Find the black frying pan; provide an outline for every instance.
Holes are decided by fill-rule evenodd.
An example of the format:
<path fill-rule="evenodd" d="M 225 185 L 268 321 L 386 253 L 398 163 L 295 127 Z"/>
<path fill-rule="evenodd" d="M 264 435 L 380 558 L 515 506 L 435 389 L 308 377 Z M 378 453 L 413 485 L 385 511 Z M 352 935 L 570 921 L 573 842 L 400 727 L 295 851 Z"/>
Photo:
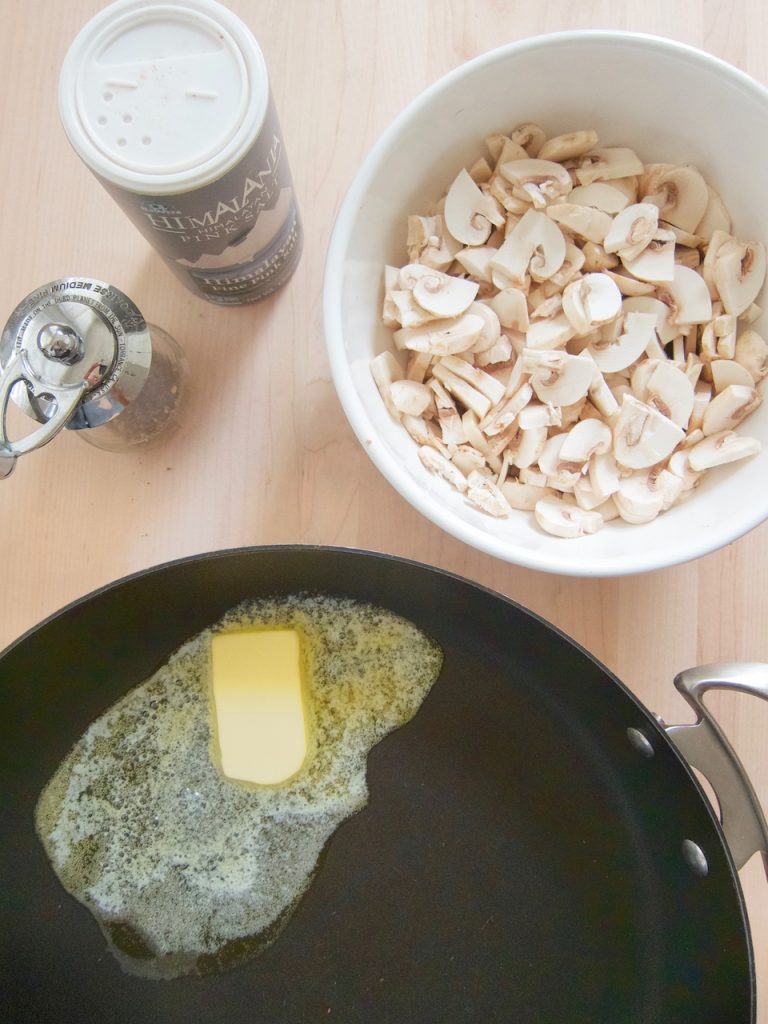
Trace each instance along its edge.
<path fill-rule="evenodd" d="M 0 658 L 2 821 L 2 987 L 0 1017 L 11 1024 L 318 1024 L 474 1024 L 536 1022 L 559 1024 L 747 1024 L 755 1019 L 754 971 L 743 897 L 719 825 L 695 778 L 656 721 L 606 669 L 550 625 L 504 598 L 452 575 L 395 558 L 338 549 L 278 547 L 229 551 L 182 560 L 128 578 L 80 600 L 27 634 Z M 446 654 L 442 675 L 413 721 L 383 741 L 369 757 L 370 805 L 332 835 L 319 874 L 283 934 L 261 958 L 223 975 L 162 982 L 123 975 L 90 914 L 61 888 L 34 833 L 33 810 L 40 791 L 74 741 L 108 705 L 164 662 L 175 647 L 245 597 L 313 590 L 371 601 L 403 615 L 437 639 Z M 710 869 L 702 878 L 680 853 L 686 838 L 704 849 Z M 644 758 L 627 739 L 627 729 L 641 729 L 655 748 L 654 758 Z"/>

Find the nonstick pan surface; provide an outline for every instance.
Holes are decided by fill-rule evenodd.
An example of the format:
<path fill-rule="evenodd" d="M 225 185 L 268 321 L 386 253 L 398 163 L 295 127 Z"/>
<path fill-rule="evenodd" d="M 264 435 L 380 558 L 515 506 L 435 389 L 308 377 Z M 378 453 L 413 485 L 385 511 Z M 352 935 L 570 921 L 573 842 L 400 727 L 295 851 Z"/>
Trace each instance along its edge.
<path fill-rule="evenodd" d="M 2 1019 L 10 1024 L 298 1024 L 334 1021 L 350 1024 L 463 1024 L 501 1021 L 582 1024 L 718 1024 L 755 1021 L 753 956 L 740 886 L 714 814 L 694 777 L 653 717 L 608 670 L 547 623 L 497 594 L 444 572 L 387 556 L 332 548 L 280 547 L 231 550 L 178 561 L 125 579 L 78 601 L 27 634 L 0 657 L 2 824 Z M 277 942 L 258 959 L 222 975 L 161 982 L 124 975 L 89 913 L 61 888 L 34 833 L 33 811 L 39 793 L 65 754 L 94 718 L 163 663 L 176 647 L 244 598 L 314 590 L 369 601 L 406 616 L 441 644 L 445 658 L 441 675 L 416 717 L 373 749 L 368 761 L 369 805 L 333 834 L 311 887 Z M 692 870 L 681 852 L 686 838 L 702 847 L 710 869 L 704 877 Z M 643 730 L 655 754 L 644 758 L 626 737 L 629 728 Z"/>

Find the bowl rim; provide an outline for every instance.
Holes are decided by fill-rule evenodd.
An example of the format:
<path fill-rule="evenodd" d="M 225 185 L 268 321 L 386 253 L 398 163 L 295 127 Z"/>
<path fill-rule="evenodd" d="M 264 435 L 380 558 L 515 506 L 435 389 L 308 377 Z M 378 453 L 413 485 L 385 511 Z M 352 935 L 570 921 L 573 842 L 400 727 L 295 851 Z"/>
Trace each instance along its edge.
<path fill-rule="evenodd" d="M 720 74 L 768 106 L 768 88 L 728 62 L 694 46 L 654 34 L 610 29 L 588 29 L 543 33 L 496 47 L 455 67 L 422 90 L 391 121 L 368 152 L 353 177 L 338 210 L 326 253 L 323 288 L 323 317 L 325 342 L 335 389 L 346 416 L 365 452 L 390 485 L 416 510 L 442 530 L 476 550 L 521 567 L 562 575 L 582 577 L 610 577 L 644 573 L 685 563 L 714 552 L 745 535 L 768 518 L 768 503 L 764 509 L 744 508 L 737 520 L 698 532 L 692 530 L 673 552 L 662 553 L 650 548 L 631 554 L 612 555 L 610 563 L 600 557 L 562 557 L 549 551 L 517 546 L 456 516 L 449 508 L 436 500 L 395 461 L 378 433 L 357 391 L 346 354 L 341 309 L 345 259 L 355 219 L 373 179 L 398 136 L 445 89 L 491 64 L 521 53 L 572 44 L 600 44 L 650 48 Z M 571 540 L 562 555 L 578 552 L 578 540 Z"/>

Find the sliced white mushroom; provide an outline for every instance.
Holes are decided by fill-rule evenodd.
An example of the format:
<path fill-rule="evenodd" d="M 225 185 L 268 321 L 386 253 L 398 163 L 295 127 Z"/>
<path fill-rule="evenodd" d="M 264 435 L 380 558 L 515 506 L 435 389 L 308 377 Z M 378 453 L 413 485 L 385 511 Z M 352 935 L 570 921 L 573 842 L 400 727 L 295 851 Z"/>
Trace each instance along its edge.
<path fill-rule="evenodd" d="M 442 360 L 435 363 L 432 369 L 433 378 L 441 382 L 445 389 L 465 408 L 471 409 L 480 418 L 484 417 L 491 408 L 491 401 L 483 394 L 466 381 L 447 368 Z"/>
<path fill-rule="evenodd" d="M 467 443 L 457 447 L 451 456 L 451 461 L 462 473 L 466 478 L 472 471 L 483 470 L 487 465 L 485 455 Z"/>
<path fill-rule="evenodd" d="M 681 449 L 674 452 L 670 457 L 667 464 L 668 471 L 672 473 L 680 479 L 683 493 L 695 489 L 701 481 L 702 475 L 702 471 L 693 469 L 690 465 L 689 456 L 689 450 Z"/>
<path fill-rule="evenodd" d="M 681 332 L 679 326 L 670 324 L 671 309 L 669 305 L 651 295 L 625 297 L 623 304 L 624 317 L 630 312 L 653 313 L 656 318 L 655 330 L 663 346 L 668 344 Z"/>
<path fill-rule="evenodd" d="M 467 246 L 456 253 L 455 258 L 456 262 L 462 267 L 464 271 L 477 281 L 487 284 L 492 284 L 491 262 L 498 252 L 498 247 L 486 245 L 478 246 Z"/>
<path fill-rule="evenodd" d="M 582 156 L 597 146 L 599 140 L 596 132 L 591 129 L 570 132 L 550 138 L 540 148 L 537 155 L 539 159 L 563 162 Z"/>
<path fill-rule="evenodd" d="M 572 190 L 573 184 L 569 173 L 561 164 L 548 160 L 531 158 L 524 160 L 514 160 L 500 165 L 499 171 L 509 182 L 529 195 L 535 207 L 540 209 L 566 195 Z"/>
<path fill-rule="evenodd" d="M 696 430 L 701 429 L 705 412 L 712 398 L 712 389 L 706 383 L 700 382 L 694 386 L 694 404 L 688 426 L 689 436 L 691 432 Z"/>
<path fill-rule="evenodd" d="M 508 447 L 511 454 L 511 459 L 514 465 L 521 469 L 533 466 L 539 459 L 547 441 L 547 426 L 540 426 L 518 431 L 515 437 Z"/>
<path fill-rule="evenodd" d="M 643 173 L 643 165 L 635 152 L 627 147 L 608 147 L 598 149 L 582 158 L 580 164 L 575 173 L 580 184 L 585 185 L 598 180 L 611 181 Z"/>
<path fill-rule="evenodd" d="M 400 411 L 394 403 L 391 392 L 392 384 L 396 381 L 403 380 L 403 371 L 401 365 L 392 353 L 388 351 L 380 352 L 371 362 L 370 367 L 371 373 L 387 410 L 394 419 L 400 420 Z"/>
<path fill-rule="evenodd" d="M 549 217 L 534 210 L 529 210 L 521 219 L 499 249 L 495 259 L 491 261 L 491 266 L 500 270 L 514 286 L 526 287 L 528 272 L 536 281 L 543 281 L 560 269 L 565 258 L 566 242 L 561 231 Z"/>
<path fill-rule="evenodd" d="M 554 490 L 545 485 L 539 486 L 514 480 L 506 480 L 501 486 L 502 493 L 512 508 L 524 511 L 533 511 L 537 502 L 545 497 L 554 496 Z"/>
<path fill-rule="evenodd" d="M 432 361 L 432 357 L 430 353 L 426 352 L 409 352 L 406 368 L 405 379 L 423 383 Z"/>
<path fill-rule="evenodd" d="M 562 313 L 547 319 L 531 321 L 526 334 L 526 343 L 529 348 L 537 350 L 562 348 L 575 333 L 575 329 L 567 316 Z"/>
<path fill-rule="evenodd" d="M 736 342 L 734 357 L 735 361 L 748 370 L 755 382 L 763 380 L 768 374 L 768 344 L 755 330 L 746 330 L 739 335 Z"/>
<path fill-rule="evenodd" d="M 606 269 L 602 272 L 608 274 L 625 297 L 653 295 L 655 291 L 655 284 L 637 279 L 625 272 Z"/>
<path fill-rule="evenodd" d="M 612 373 L 625 369 L 642 356 L 654 336 L 657 318 L 655 313 L 636 312 L 631 310 L 624 315 L 622 333 L 616 342 L 589 347 L 589 353 L 602 373 Z"/>
<path fill-rule="evenodd" d="M 649 486 L 649 474 L 645 471 L 639 471 L 621 478 L 618 489 L 612 496 L 621 518 L 632 524 L 642 524 L 652 521 L 662 512 L 664 504 L 664 496 L 661 491 Z"/>
<path fill-rule="evenodd" d="M 482 432 L 491 437 L 499 435 L 514 423 L 521 410 L 526 406 L 531 399 L 533 394 L 531 385 L 526 382 L 519 387 L 515 392 L 493 408 L 485 418 L 480 419 L 479 428 Z"/>
<path fill-rule="evenodd" d="M 582 334 L 587 332 L 597 325 L 601 325 L 616 319 L 622 311 L 622 296 L 617 286 L 607 275 L 600 273 L 590 273 L 583 276 L 567 285 L 562 294 L 563 311 L 577 333 Z"/>
<path fill-rule="evenodd" d="M 590 418 L 579 420 L 567 433 L 560 449 L 560 462 L 570 468 L 576 467 L 580 469 L 588 462 L 592 455 L 607 452 L 612 446 L 612 433 L 610 427 L 599 419 Z"/>
<path fill-rule="evenodd" d="M 466 245 L 482 245 L 488 238 L 494 225 L 503 225 L 504 217 L 493 197 L 489 196 L 482 192 L 466 170 L 462 169 L 452 183 L 445 200 L 444 217 L 445 226 L 454 239 Z"/>
<path fill-rule="evenodd" d="M 601 415 L 607 420 L 611 420 L 614 415 L 618 412 L 619 407 L 616 398 L 607 383 L 602 373 L 596 367 L 596 372 L 590 385 L 588 393 L 590 401 L 597 411 Z"/>
<path fill-rule="evenodd" d="M 425 445 L 418 448 L 418 456 L 424 467 L 432 473 L 444 479 L 452 486 L 461 493 L 466 492 L 468 487 L 467 480 L 458 468 L 448 459 L 431 447 Z"/>
<path fill-rule="evenodd" d="M 703 178 L 696 168 L 689 165 L 671 167 L 656 175 L 652 183 L 647 186 L 653 191 L 644 197 L 643 202 L 653 202 L 659 207 L 660 215 L 663 219 L 689 232 L 694 232 L 701 221 L 709 203 L 709 191 Z"/>
<path fill-rule="evenodd" d="M 508 135 L 511 140 L 524 148 L 529 157 L 536 157 L 546 139 L 546 135 L 543 129 L 535 123 L 531 122 L 524 122 L 513 129 Z"/>
<path fill-rule="evenodd" d="M 463 359 L 457 356 L 445 356 L 435 366 L 433 372 L 437 370 L 438 366 L 443 367 L 465 381 L 487 398 L 494 405 L 501 401 L 505 394 L 505 386 L 494 377 Z"/>
<path fill-rule="evenodd" d="M 715 231 L 720 231 L 730 234 L 731 230 L 731 221 L 730 216 L 721 197 L 712 187 L 708 185 L 708 204 L 701 220 L 695 229 L 696 233 L 706 242 L 710 241 Z"/>
<path fill-rule="evenodd" d="M 675 272 L 675 240 L 659 239 L 660 231 L 656 235 L 636 258 L 623 257 L 622 262 L 627 271 L 635 277 L 643 281 L 653 283 L 673 281 Z"/>
<path fill-rule="evenodd" d="M 550 276 L 544 286 L 561 290 L 572 280 L 576 277 L 585 265 L 585 253 L 571 242 L 566 240 L 566 249 L 565 258 L 560 269 Z"/>
<path fill-rule="evenodd" d="M 669 361 L 658 361 L 646 384 L 644 401 L 685 430 L 688 424 L 694 403 L 694 386 L 685 373 Z"/>
<path fill-rule="evenodd" d="M 474 301 L 478 291 L 478 283 L 436 271 L 430 269 L 427 274 L 420 276 L 413 285 L 413 297 L 418 304 L 436 317 L 444 319 L 456 317 L 465 312 Z"/>
<path fill-rule="evenodd" d="M 616 255 L 606 253 L 603 247 L 598 243 L 586 241 L 583 247 L 583 269 L 585 273 L 611 270 L 619 265 L 619 260 Z"/>
<path fill-rule="evenodd" d="M 588 477 L 592 491 L 601 504 L 618 490 L 621 477 L 612 449 L 604 452 L 597 453 L 589 460 Z"/>
<path fill-rule="evenodd" d="M 640 469 L 649 467 L 666 459 L 685 436 L 684 431 L 668 418 L 649 405 L 638 400 L 631 395 L 624 395 L 621 409 L 613 430 L 615 457 L 619 463 L 629 469 Z"/>
<path fill-rule="evenodd" d="M 594 362 L 588 357 L 581 355 L 574 356 L 562 351 L 526 351 L 522 354 L 523 366 L 530 374 L 531 385 L 537 397 L 541 402 L 563 407 L 577 402 L 586 395 L 594 377 Z"/>
<path fill-rule="evenodd" d="M 611 184 L 597 181 L 590 184 L 576 186 L 569 195 L 569 203 L 593 207 L 609 215 L 615 215 L 627 207 L 629 200 L 625 192 Z"/>
<path fill-rule="evenodd" d="M 472 471 L 467 478 L 466 498 L 473 505 L 483 511 L 497 518 L 503 518 L 509 515 L 510 507 L 501 489 L 490 479 L 478 471 Z"/>
<path fill-rule="evenodd" d="M 588 476 L 581 475 L 574 486 L 573 495 L 578 506 L 583 509 L 588 510 L 597 509 L 603 502 L 597 497 L 592 489 Z"/>
<path fill-rule="evenodd" d="M 518 424 L 523 431 L 539 427 L 562 426 L 562 416 L 558 407 L 530 400 L 520 411 L 518 417 Z"/>
<path fill-rule="evenodd" d="M 599 512 L 592 510 L 584 510 L 577 505 L 556 497 L 543 497 L 536 503 L 534 511 L 536 520 L 543 530 L 552 535 L 565 538 L 575 538 L 595 533 L 603 524 L 603 519 Z"/>
<path fill-rule="evenodd" d="M 765 281 L 766 273 L 766 247 L 760 242 L 747 242 L 736 239 L 730 239 L 718 247 L 712 270 L 712 276 L 719 295 L 727 312 L 737 316 L 744 312 L 755 300 Z"/>
<path fill-rule="evenodd" d="M 753 387 L 745 387 L 741 385 L 729 385 L 713 398 L 708 404 L 704 412 L 701 426 L 704 434 L 708 436 L 726 430 L 731 430 L 736 426 L 760 405 L 761 397 L 758 391 Z"/>
<path fill-rule="evenodd" d="M 611 226 L 611 218 L 609 214 L 589 206 L 568 202 L 566 203 L 554 203 L 547 208 L 546 212 L 549 217 L 573 234 L 581 238 L 594 243 L 602 243 Z"/>
<path fill-rule="evenodd" d="M 493 367 L 506 365 L 510 360 L 513 354 L 513 346 L 510 338 L 506 335 L 502 334 L 496 342 L 490 348 L 476 354 L 475 359 L 476 365 L 483 367 Z"/>
<path fill-rule="evenodd" d="M 502 327 L 509 328 L 517 331 L 524 332 L 528 329 L 529 323 L 528 307 L 525 293 L 517 288 L 509 287 L 499 291 L 496 295 L 491 298 L 488 303 L 497 315 Z"/>
<path fill-rule="evenodd" d="M 427 385 L 409 380 L 394 380 L 390 386 L 390 391 L 393 404 L 400 413 L 416 417 L 421 417 L 431 409 L 434 409 L 434 398 L 433 393 Z"/>
<path fill-rule="evenodd" d="M 611 225 L 603 241 L 603 246 L 606 252 L 611 253 L 618 252 L 623 259 L 632 259 L 637 257 L 653 239 L 658 229 L 658 208 L 652 204 L 644 203 L 638 203 L 628 206 L 613 218 Z"/>
<path fill-rule="evenodd" d="M 687 454 L 690 467 L 695 471 L 701 471 L 760 453 L 762 447 L 760 441 L 754 438 L 739 435 L 730 430 L 724 430 L 707 437 L 689 450 Z"/>
<path fill-rule="evenodd" d="M 445 321 L 434 321 L 422 327 L 414 328 L 402 328 L 394 332 L 393 338 L 398 349 L 408 349 L 413 351 L 428 352 L 436 356 L 441 356 L 466 351 L 475 343 L 484 327 L 484 320 L 477 314 L 465 313 L 461 317 Z"/>
<path fill-rule="evenodd" d="M 661 301 L 670 307 L 669 322 L 671 326 L 687 325 L 695 323 L 704 323 L 712 318 L 712 304 L 709 291 L 703 278 L 696 271 L 676 263 L 673 280 L 657 288 L 657 295 Z"/>
<path fill-rule="evenodd" d="M 483 323 L 482 329 L 468 351 L 474 352 L 486 352 L 498 342 L 501 335 L 501 325 L 495 313 L 486 302 L 473 302 L 464 316 L 475 316 L 480 318 Z"/>

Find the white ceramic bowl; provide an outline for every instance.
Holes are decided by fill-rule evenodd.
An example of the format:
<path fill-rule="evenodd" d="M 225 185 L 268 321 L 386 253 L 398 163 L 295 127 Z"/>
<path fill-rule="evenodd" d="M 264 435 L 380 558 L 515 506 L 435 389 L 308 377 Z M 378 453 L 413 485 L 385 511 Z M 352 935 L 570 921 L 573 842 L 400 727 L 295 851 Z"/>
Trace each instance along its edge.
<path fill-rule="evenodd" d="M 363 163 L 339 212 L 328 252 L 324 297 L 326 338 L 336 390 L 353 429 L 377 467 L 406 500 L 441 528 L 478 550 L 519 565 L 561 574 L 607 576 L 641 572 L 690 560 L 731 542 L 768 517 L 768 402 L 756 411 L 740 430 L 761 439 L 764 449 L 758 456 L 711 471 L 693 496 L 646 525 L 636 526 L 613 520 L 592 536 L 563 540 L 543 533 L 530 514 L 519 512 L 507 520 L 497 520 L 472 508 L 457 492 L 422 467 L 413 441 L 386 413 L 368 369 L 373 356 L 391 345 L 391 331 L 380 323 L 384 263 L 404 264 L 406 215 L 425 211 L 446 190 L 460 168 L 483 154 L 483 137 L 532 119 L 552 135 L 583 127 L 596 129 L 603 145 L 630 145 L 645 162 L 693 163 L 722 196 L 732 215 L 735 234 L 768 242 L 768 203 L 765 196 L 768 161 L 768 90 L 729 65 L 702 52 L 655 36 L 592 31 L 551 34 L 503 47 L 463 65 L 426 90 L 388 128 Z M 765 317 L 752 326 L 762 333 L 768 328 Z"/>

